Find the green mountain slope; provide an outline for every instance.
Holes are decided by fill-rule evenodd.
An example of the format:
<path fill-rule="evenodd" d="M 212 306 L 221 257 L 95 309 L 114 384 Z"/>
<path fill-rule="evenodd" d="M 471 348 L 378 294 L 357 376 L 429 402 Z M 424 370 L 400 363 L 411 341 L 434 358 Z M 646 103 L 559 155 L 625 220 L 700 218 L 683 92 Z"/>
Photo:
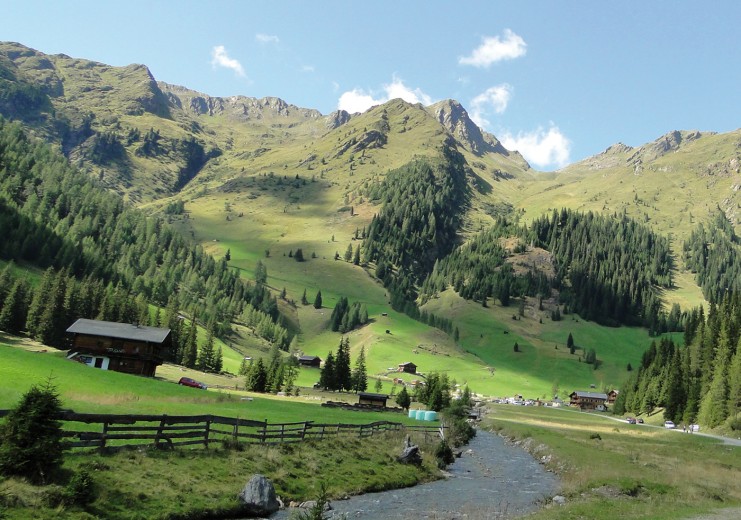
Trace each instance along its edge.
<path fill-rule="evenodd" d="M 61 55 L 50 56 L 15 43 L 0 43 L 0 115 L 20 121 L 33 132 L 58 147 L 75 166 L 130 202 L 151 212 L 168 212 L 168 221 L 218 259 L 230 254 L 229 264 L 251 280 L 258 260 L 268 269 L 268 284 L 277 296 L 285 288 L 286 298 L 278 303 L 286 325 L 298 335 L 298 349 L 323 356 L 338 345 L 339 335 L 328 330 L 331 309 L 341 296 L 367 305 L 372 323 L 350 334 L 353 353 L 365 346 L 370 374 L 384 378 L 389 368 L 412 359 L 426 370 L 448 370 L 460 383 L 483 373 L 475 389 L 494 393 L 529 387 L 539 396 L 559 385 L 621 384 L 627 363 L 638 364 L 643 330 L 623 329 L 617 335 L 574 317 L 553 323 L 532 298 L 523 299 L 524 315 L 512 321 L 512 311 L 497 304 L 488 309 L 443 290 L 420 309 L 453 321 L 460 329 L 460 341 L 390 309 L 392 295 L 374 276 L 380 257 L 365 258 L 357 265 L 343 260 L 347 251 L 357 251 L 376 216 L 383 213 L 382 200 L 399 205 L 392 197 L 373 199 L 380 188 L 393 190 L 398 178 L 390 174 L 417 162 L 436 163 L 448 149 L 460 158 L 460 172 L 468 194 L 463 205 L 448 209 L 460 217 L 447 239 L 460 244 L 501 218 L 528 223 L 560 207 L 631 217 L 669 238 L 678 270 L 673 277 L 674 286 L 661 292 L 666 301 L 694 305 L 703 300 L 692 275 L 681 262 L 681 246 L 694 227 L 719 206 L 738 229 L 741 131 L 724 134 L 675 132 L 637 149 L 620 145 L 554 173 L 535 172 L 517 152 L 507 151 L 495 137 L 479 130 L 459 103 L 448 99 L 426 108 L 395 99 L 360 114 L 337 112 L 327 115 L 273 98 L 216 97 L 156 81 L 144 65 L 116 67 Z M 577 327 L 606 362 L 597 371 L 555 347 Z M 535 263 L 549 272 L 555 272 L 549 253 L 533 249 L 518 254 L 510 247 L 505 258 L 518 270 Z M 321 289 L 323 309 L 297 303 L 305 290 L 310 300 Z M 431 181 L 424 189 L 434 198 L 441 183 Z M 513 356 L 513 342 L 517 341 L 525 355 Z M 292 254 L 301 248 L 305 261 L 299 263 Z"/>

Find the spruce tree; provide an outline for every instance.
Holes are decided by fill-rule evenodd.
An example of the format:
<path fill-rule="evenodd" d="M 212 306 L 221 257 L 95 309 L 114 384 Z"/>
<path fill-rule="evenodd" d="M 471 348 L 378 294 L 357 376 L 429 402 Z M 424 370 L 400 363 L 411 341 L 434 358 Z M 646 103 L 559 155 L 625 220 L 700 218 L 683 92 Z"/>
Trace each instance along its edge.
<path fill-rule="evenodd" d="M 301 299 L 301 304 L 304 305 L 308 305 L 308 303 L 309 303 L 307 298 L 306 289 L 304 289 Z"/>
<path fill-rule="evenodd" d="M 49 381 L 44 388 L 33 386 L 25 393 L 16 407 L 12 409 L 0 426 L 0 474 L 5 476 L 16 475 L 27 478 L 34 483 L 46 483 L 51 477 L 53 472 L 60 468 L 63 460 L 62 431 L 58 416 L 61 412 L 61 403 L 57 390 Z"/>
<path fill-rule="evenodd" d="M 364 346 L 362 346 L 354 367 L 352 375 L 352 384 L 354 392 L 364 392 L 367 388 L 367 376 Z"/>
<path fill-rule="evenodd" d="M 326 390 L 336 390 L 337 388 L 335 372 L 335 362 L 333 353 L 330 351 L 328 353 L 323 366 L 321 370 L 319 383 L 320 387 Z"/>
<path fill-rule="evenodd" d="M 21 333 L 25 325 L 27 316 L 27 302 L 30 289 L 28 282 L 24 279 L 18 279 L 12 286 L 4 302 L 0 311 L 0 329 L 15 334 Z"/>
<path fill-rule="evenodd" d="M 402 386 L 402 388 L 396 397 L 396 403 L 401 407 L 406 410 L 408 410 L 411 404 L 411 398 L 406 388 L 406 386 Z"/>
<path fill-rule="evenodd" d="M 352 390 L 352 377 L 350 361 L 349 338 L 343 337 L 341 340 L 337 350 L 335 361 L 335 374 L 337 390 L 344 391 L 348 391 Z"/>
<path fill-rule="evenodd" d="M 314 302 L 314 308 L 319 309 L 323 308 L 322 307 L 322 298 L 321 291 L 318 291 L 315 297 Z"/>
<path fill-rule="evenodd" d="M 194 317 L 193 319 L 192 317 L 186 338 L 184 350 L 182 358 L 182 364 L 188 368 L 195 368 L 196 366 L 198 356 L 197 333 L 197 325 Z"/>
<path fill-rule="evenodd" d="M 214 370 L 214 360 L 215 356 L 214 341 L 214 326 L 213 324 L 209 326 L 206 340 L 199 353 L 196 368 L 199 370 L 206 372 L 210 372 Z"/>

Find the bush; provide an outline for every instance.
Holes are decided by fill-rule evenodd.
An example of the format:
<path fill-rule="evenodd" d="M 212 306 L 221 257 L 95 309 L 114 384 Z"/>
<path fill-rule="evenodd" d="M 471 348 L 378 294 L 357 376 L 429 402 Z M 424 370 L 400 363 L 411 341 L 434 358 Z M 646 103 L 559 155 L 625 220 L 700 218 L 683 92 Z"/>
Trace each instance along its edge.
<path fill-rule="evenodd" d="M 434 454 L 437 461 L 437 466 L 441 469 L 445 468 L 448 465 L 453 463 L 455 459 L 452 449 L 445 440 L 441 440 L 439 444 L 436 446 Z"/>
<path fill-rule="evenodd" d="M 48 381 L 45 388 L 34 386 L 22 397 L 20 402 L 8 415 L 4 423 L 0 426 L 0 474 L 8 476 L 20 476 L 28 478 L 33 484 L 46 483 L 52 473 L 60 467 L 62 462 L 61 425 L 57 418 L 61 410 L 61 404 L 56 388 Z"/>
<path fill-rule="evenodd" d="M 82 469 L 72 477 L 65 490 L 65 503 L 72 505 L 77 505 L 84 506 L 93 502 L 97 496 L 95 488 L 95 484 L 91 474 L 86 469 Z"/>
<path fill-rule="evenodd" d="M 598 433 L 591 433 L 589 437 L 591 439 L 597 440 L 601 440 L 601 435 Z"/>

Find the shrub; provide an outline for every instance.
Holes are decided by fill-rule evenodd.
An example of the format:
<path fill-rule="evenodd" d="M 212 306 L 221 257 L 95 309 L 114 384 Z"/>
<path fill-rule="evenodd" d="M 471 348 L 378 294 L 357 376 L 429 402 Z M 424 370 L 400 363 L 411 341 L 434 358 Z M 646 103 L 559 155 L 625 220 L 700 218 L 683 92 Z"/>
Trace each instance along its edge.
<path fill-rule="evenodd" d="M 44 388 L 34 386 L 26 392 L 17 406 L 8 415 L 4 423 L 0 426 L 0 474 L 8 476 L 14 475 L 28 478 L 33 483 L 45 483 L 52 473 L 60 467 L 62 462 L 61 425 L 57 418 L 61 410 L 61 403 L 56 389 L 49 380 Z"/>
<path fill-rule="evenodd" d="M 448 465 L 454 463 L 455 457 L 452 449 L 445 440 L 441 440 L 439 444 L 436 446 L 434 455 L 437 461 L 437 466 L 441 469 L 445 468 Z"/>
<path fill-rule="evenodd" d="M 94 481 L 90 472 L 85 469 L 82 469 L 72 477 L 65 489 L 65 503 L 83 506 L 92 503 L 97 496 Z"/>
<path fill-rule="evenodd" d="M 597 440 L 601 440 L 601 437 L 599 433 L 591 433 L 589 437 L 591 439 Z"/>

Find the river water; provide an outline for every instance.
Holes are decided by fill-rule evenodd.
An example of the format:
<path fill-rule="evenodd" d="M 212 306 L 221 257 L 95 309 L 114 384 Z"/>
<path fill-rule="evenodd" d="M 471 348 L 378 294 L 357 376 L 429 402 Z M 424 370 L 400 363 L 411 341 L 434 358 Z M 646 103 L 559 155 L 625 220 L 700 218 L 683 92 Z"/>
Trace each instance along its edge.
<path fill-rule="evenodd" d="M 455 519 L 468 520 L 513 518 L 537 510 L 545 500 L 556 494 L 559 483 L 555 475 L 547 471 L 529 454 L 520 448 L 507 444 L 503 438 L 488 432 L 479 430 L 476 437 L 465 447 L 463 455 L 448 468 L 449 478 L 408 488 L 366 494 L 332 502 L 333 511 L 327 516 L 346 514 L 348 519 L 379 520 L 410 519 L 450 520 Z M 271 520 L 283 520 L 291 518 L 291 510 L 283 510 L 271 516 Z"/>

